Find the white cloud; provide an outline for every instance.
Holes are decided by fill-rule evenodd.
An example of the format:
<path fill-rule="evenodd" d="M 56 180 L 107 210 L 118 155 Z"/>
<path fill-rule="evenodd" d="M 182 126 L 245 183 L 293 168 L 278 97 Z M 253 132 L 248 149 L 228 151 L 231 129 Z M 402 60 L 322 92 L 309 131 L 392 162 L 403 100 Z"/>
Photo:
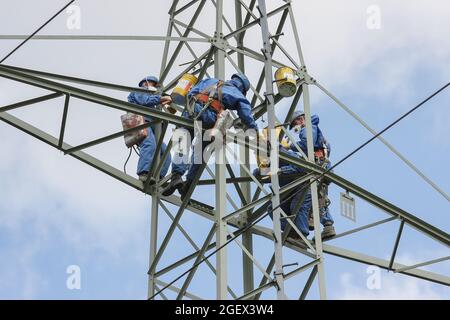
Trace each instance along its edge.
<path fill-rule="evenodd" d="M 438 18 L 450 15 L 450 2 L 437 0 L 432 7 L 426 0 L 406 1 L 379 1 L 384 27 L 379 31 L 369 31 L 366 27 L 366 8 L 372 1 L 349 0 L 331 1 L 298 1 L 293 4 L 307 64 L 312 75 L 327 86 L 336 89 L 337 97 L 342 95 L 342 87 L 354 87 L 353 93 L 380 96 L 387 95 L 402 99 L 411 95 L 410 88 L 404 83 L 417 75 L 413 72 L 422 64 L 435 69 L 435 78 L 448 79 L 448 68 L 438 68 L 449 64 L 450 43 L 447 32 L 450 28 L 450 20 Z M 121 250 L 133 250 L 145 254 L 144 246 L 137 248 L 135 241 L 136 230 L 142 230 L 149 214 L 149 198 L 126 186 L 121 186 L 110 178 L 56 151 L 4 124 L 0 124 L 0 147 L 5 151 L 0 158 L 0 193 L 5 201 L 0 201 L 0 226 L 14 231 L 31 219 L 37 219 L 40 224 L 57 227 L 64 236 L 66 241 L 84 253 L 99 247 L 112 255 L 120 256 Z M 130 42 L 125 45 L 98 43 L 52 44 L 53 56 L 48 55 L 49 44 L 33 42 L 28 44 L 8 61 L 13 64 L 71 75 L 132 85 L 137 78 L 150 71 L 159 70 L 161 45 Z M 154 16 L 154 28 L 148 28 L 147 10 L 143 10 L 141 19 L 135 8 L 141 1 L 132 5 L 106 6 L 102 3 L 83 3 L 83 34 L 121 33 L 126 34 L 138 34 L 142 30 L 147 34 L 164 34 L 167 21 L 167 1 L 161 1 L 151 7 L 161 13 Z M 384 298 L 443 298 L 427 284 L 415 279 L 394 280 L 391 275 L 383 275 L 383 288 L 380 292 L 370 291 L 356 284 L 350 274 L 342 274 L 343 297 Z M 0 89 L 0 105 L 25 99 L 23 87 L 8 81 Z M 435 115 L 433 134 L 448 144 L 448 111 Z M 124 149 L 118 145 L 107 145 L 98 153 L 120 167 Z M 30 270 L 25 271 L 24 297 L 33 297 L 41 280 Z M 115 114 L 107 117 L 96 109 L 89 109 L 90 119 L 101 119 L 108 129 L 115 128 L 118 120 Z M 88 137 L 98 123 L 89 121 L 88 125 L 80 126 L 74 125 L 74 139 L 81 140 Z M 49 110 L 40 110 L 28 114 L 41 124 L 48 124 L 54 131 L 57 125 L 49 122 Z M 135 27 L 131 28 L 116 23 L 124 14 L 134 18 L 128 21 Z M 289 38 L 288 31 L 280 42 L 293 53 L 296 47 L 292 41 L 282 41 Z M 18 23 L 7 23 L 11 17 L 5 17 L 1 23 L 9 28 L 13 34 Z M 247 71 L 255 80 L 260 71 L 253 65 L 248 65 Z M 261 45 L 260 34 L 250 39 L 255 46 Z M 212 33 L 206 27 L 212 22 L 200 19 L 200 25 L 205 24 L 204 32 Z M 93 22 L 99 13 L 105 17 L 100 25 Z M 25 19 L 30 26 L 39 22 L 37 13 L 33 20 Z M 57 25 L 50 26 L 49 33 L 60 33 Z M 192 59 L 184 53 L 179 61 L 183 63 Z M 69 118 L 81 119 L 71 108 Z M 360 79 L 371 77 L 376 86 Z M 90 105 L 83 103 L 76 106 L 87 109 Z M 28 261 L 21 261 L 18 270 L 26 265 Z M 367 74 L 367 69 L 376 68 L 373 74 Z M 90 243 L 89 248 L 82 247 L 81 243 Z M 134 172 L 133 164 L 129 164 L 129 171 Z M 33 251 L 26 257 L 32 257 Z"/>
<path fill-rule="evenodd" d="M 344 273 L 340 275 L 340 287 L 336 296 L 337 299 L 352 300 L 425 300 L 449 299 L 450 295 L 448 291 L 439 292 L 434 288 L 428 282 L 409 277 L 405 277 L 389 274 L 383 270 L 381 273 L 381 288 L 379 289 L 370 290 L 366 288 L 366 278 L 355 280 L 353 275 L 349 273 Z"/>

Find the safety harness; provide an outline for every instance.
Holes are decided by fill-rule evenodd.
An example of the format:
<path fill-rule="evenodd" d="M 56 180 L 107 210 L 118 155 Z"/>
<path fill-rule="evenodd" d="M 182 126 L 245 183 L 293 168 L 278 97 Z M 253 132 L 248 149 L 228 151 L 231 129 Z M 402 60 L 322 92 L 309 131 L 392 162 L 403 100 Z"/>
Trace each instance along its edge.
<path fill-rule="evenodd" d="M 224 107 L 222 101 L 223 94 L 222 91 L 223 86 L 225 85 L 223 81 L 219 80 L 218 82 L 204 89 L 198 94 L 193 97 L 189 112 L 191 116 L 194 114 L 194 107 L 195 103 L 199 102 L 204 105 L 202 109 L 195 117 L 196 120 L 208 107 L 218 114 L 218 115 L 224 111 Z M 217 100 L 215 97 L 217 92 Z"/>

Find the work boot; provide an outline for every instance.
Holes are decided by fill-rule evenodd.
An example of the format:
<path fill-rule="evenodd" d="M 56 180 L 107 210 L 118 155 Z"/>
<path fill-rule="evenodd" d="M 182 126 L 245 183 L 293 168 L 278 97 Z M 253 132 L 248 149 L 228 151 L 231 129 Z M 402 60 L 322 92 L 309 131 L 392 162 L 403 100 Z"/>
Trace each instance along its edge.
<path fill-rule="evenodd" d="M 184 200 L 185 197 L 191 184 L 192 183 L 188 180 L 185 182 L 183 182 L 182 186 L 178 189 L 181 197 L 181 200 Z"/>
<path fill-rule="evenodd" d="M 308 219 L 308 226 L 310 231 L 313 231 L 314 229 L 314 222 L 312 214 L 309 214 Z"/>
<path fill-rule="evenodd" d="M 286 241 L 303 249 L 307 249 L 307 245 L 297 232 L 295 230 L 291 229 L 286 240 Z"/>
<path fill-rule="evenodd" d="M 143 182 L 145 184 L 148 178 L 148 173 L 144 173 L 144 174 L 139 175 L 139 180 Z M 156 182 L 156 180 L 152 177 L 150 177 L 150 180 L 149 185 L 154 185 Z"/>
<path fill-rule="evenodd" d="M 336 232 L 334 226 L 331 224 L 327 225 L 325 225 L 321 234 L 322 239 L 324 240 L 329 239 L 335 236 L 336 234 Z"/>
<path fill-rule="evenodd" d="M 172 176 L 169 184 L 163 188 L 162 193 L 163 196 L 169 196 L 171 195 L 178 189 L 183 185 L 183 181 L 181 175 L 177 173 L 174 173 Z"/>

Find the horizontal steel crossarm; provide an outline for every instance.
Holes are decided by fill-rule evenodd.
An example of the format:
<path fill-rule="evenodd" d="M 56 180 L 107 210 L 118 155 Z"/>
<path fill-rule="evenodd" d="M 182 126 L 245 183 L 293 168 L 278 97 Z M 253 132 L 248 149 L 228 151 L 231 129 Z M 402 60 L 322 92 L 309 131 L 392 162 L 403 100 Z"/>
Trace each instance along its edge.
<path fill-rule="evenodd" d="M 323 244 L 323 251 L 326 253 L 343 258 L 362 263 L 370 265 L 374 265 L 384 269 L 389 270 L 389 265 L 390 261 L 378 258 L 355 252 L 345 249 L 333 246 L 327 244 Z M 394 263 L 392 267 L 400 273 L 411 276 L 426 280 L 440 284 L 450 286 L 450 277 L 431 272 L 418 269 L 409 269 L 401 271 L 406 266 L 398 263 Z"/>
<path fill-rule="evenodd" d="M 373 129 L 361 118 L 347 106 L 336 97 L 330 92 L 315 80 L 312 82 L 321 90 L 340 107 L 357 121 L 389 149 L 393 153 L 434 189 L 443 196 L 446 200 L 450 202 L 450 197 L 438 186 L 429 178 L 423 173 L 411 162 L 396 149 L 385 139 L 380 135 Z M 424 101 L 422 104 L 426 102 Z"/>
<path fill-rule="evenodd" d="M 335 236 L 329 240 L 329 241 L 356 233 L 357 232 L 371 228 L 397 219 L 397 218 L 393 216 L 382 220 L 377 221 L 373 223 L 369 224 L 353 229 L 340 233 Z"/>
<path fill-rule="evenodd" d="M 401 209 L 364 189 L 337 175 L 333 173 L 329 172 L 324 175 L 325 178 L 346 190 L 377 207 L 394 216 L 402 218 L 410 226 L 426 234 L 447 246 L 450 246 L 450 238 L 449 234 L 433 226 L 411 214 Z M 326 170 L 315 164 L 291 156 L 281 151 L 279 154 L 280 159 L 301 167 L 308 171 L 318 174 L 323 174 Z"/>
<path fill-rule="evenodd" d="M 256 295 L 276 285 L 276 283 L 273 279 L 273 281 L 269 282 L 238 298 L 237 300 L 245 300 L 251 298 Z M 319 263 L 318 259 L 308 263 L 288 273 L 284 276 L 284 279 L 287 280 L 298 274 L 311 268 L 318 264 Z"/>
<path fill-rule="evenodd" d="M 370 265 L 374 265 L 384 269 L 389 270 L 389 261 L 382 259 L 359 253 L 349 250 L 337 247 L 324 243 L 323 246 L 323 252 L 349 260 L 358 262 Z M 413 269 L 398 272 L 407 275 L 412 276 L 433 282 L 450 286 L 450 277 L 449 277 L 435 273 L 417 269 Z M 271 229 L 259 226 L 253 226 L 252 232 L 273 241 L 273 235 Z M 285 246 L 303 254 L 309 255 L 313 258 L 315 258 L 314 256 L 298 247 L 289 243 L 285 243 Z M 393 268 L 397 271 L 406 266 L 398 263 L 394 263 Z"/>
<path fill-rule="evenodd" d="M 81 151 L 77 151 L 69 155 L 85 163 L 134 188 L 140 191 L 143 191 L 142 186 L 142 182 L 103 162 Z M 53 147 L 58 149 L 58 145 L 59 139 L 54 137 L 39 129 L 9 114 L 5 112 L 0 114 L 0 120 L 1 120 L 32 136 L 37 139 Z M 72 146 L 66 143 L 62 144 L 62 148 L 66 149 L 70 149 Z"/>
<path fill-rule="evenodd" d="M 115 41 L 119 40 L 124 41 L 168 41 L 183 42 L 187 41 L 192 42 L 209 42 L 209 40 L 203 38 L 181 37 L 152 36 L 144 36 L 130 35 L 126 36 L 122 35 L 36 35 L 29 40 L 93 40 L 97 41 L 102 40 L 111 41 Z M 0 35 L 0 40 L 22 40 L 27 39 L 30 35 Z"/>
<path fill-rule="evenodd" d="M 1 64 L 1 66 L 32 75 L 39 76 L 44 78 L 53 79 L 85 85 L 102 88 L 120 91 L 129 92 L 138 92 L 149 93 L 148 89 L 126 86 L 98 81 L 80 78 L 64 75 L 52 73 L 31 69 L 24 68 L 8 65 Z"/>
<path fill-rule="evenodd" d="M 229 219 L 236 218 L 241 214 L 255 207 L 260 204 L 261 204 L 270 200 L 272 196 L 273 195 L 269 194 L 249 203 L 238 210 L 234 212 L 231 213 L 223 218 L 224 221 L 228 221 Z M 285 193 L 289 191 L 293 188 L 311 179 L 315 175 L 311 174 L 307 174 L 296 180 L 287 185 L 280 188 L 280 196 Z"/>
<path fill-rule="evenodd" d="M 26 106 L 57 98 L 63 95 L 62 93 L 54 93 L 39 97 L 27 100 L 12 104 L 6 106 L 0 107 L 0 113 L 8 111 Z"/>
<path fill-rule="evenodd" d="M 203 300 L 203 299 L 191 293 L 185 291 L 184 296 L 193 300 Z M 171 285 L 166 288 L 174 292 L 179 293 L 180 291 L 180 289 L 172 285 Z M 165 282 L 158 279 L 155 279 L 155 282 L 160 285 L 165 287 L 169 284 Z"/>
<path fill-rule="evenodd" d="M 182 258 L 168 266 L 165 267 L 156 272 L 155 273 L 155 277 L 159 277 L 167 273 L 197 257 L 200 250 L 200 249 Z M 205 254 L 210 250 L 215 248 L 216 246 L 216 242 L 212 242 L 214 243 L 209 244 L 206 249 Z M 233 234 L 227 236 L 227 240 L 228 240 L 235 236 L 234 232 Z"/>
<path fill-rule="evenodd" d="M 7 68 L 0 65 L 0 76 L 13 80 L 28 84 L 37 87 L 70 95 L 72 97 L 77 98 L 117 109 L 125 111 L 152 117 L 160 120 L 164 120 L 174 124 L 193 128 L 193 121 L 162 111 L 133 104 L 117 99 L 102 95 L 89 91 L 77 88 L 34 76 L 18 71 Z"/>
<path fill-rule="evenodd" d="M 254 234 L 261 236 L 272 241 L 274 240 L 273 232 L 272 229 L 256 225 L 251 228 L 251 232 Z M 300 247 L 289 242 L 285 242 L 284 245 L 286 247 L 303 254 L 311 258 L 316 258 L 316 255 Z"/>
<path fill-rule="evenodd" d="M 430 265 L 445 261 L 450 259 L 450 256 L 446 256 L 441 258 L 435 259 L 428 261 L 416 264 L 409 266 L 404 267 L 394 270 L 395 273 L 404 272 L 411 269 L 415 269 L 421 267 Z"/>
<path fill-rule="evenodd" d="M 447 246 L 450 246 L 450 238 L 449 234 L 431 225 L 411 214 L 401 209 L 379 197 L 341 177 L 333 173 L 329 172 L 324 175 L 324 177 L 342 188 L 351 192 L 362 199 L 383 210 L 389 214 L 404 219 L 408 225 L 424 233 Z M 291 156 L 284 152 L 279 151 L 279 159 L 303 168 L 308 172 L 312 172 L 318 174 L 322 174 L 327 170 L 313 163 Z M 235 140 L 238 144 L 246 146 L 256 151 L 257 148 L 254 143 L 250 143 L 243 141 L 239 137 Z"/>
<path fill-rule="evenodd" d="M 154 122 L 156 121 L 150 121 L 152 122 L 147 122 L 141 125 L 126 130 L 120 131 L 110 135 L 97 139 L 91 141 L 71 148 L 63 151 L 65 154 L 69 154 L 78 151 L 97 145 L 114 139 L 125 135 L 132 132 L 141 130 L 146 128 L 156 123 Z"/>

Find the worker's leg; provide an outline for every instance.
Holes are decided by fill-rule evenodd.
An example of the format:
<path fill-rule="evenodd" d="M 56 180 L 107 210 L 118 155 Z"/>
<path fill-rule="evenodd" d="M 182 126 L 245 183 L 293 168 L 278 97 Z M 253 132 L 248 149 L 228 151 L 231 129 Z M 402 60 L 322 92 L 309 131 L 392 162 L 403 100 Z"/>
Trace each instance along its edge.
<path fill-rule="evenodd" d="M 177 128 L 179 135 L 175 139 L 180 138 L 180 141 L 173 141 L 173 148 L 174 152 L 171 172 L 172 174 L 170 182 L 162 189 L 162 196 L 169 196 L 173 194 L 176 190 L 183 186 L 183 182 L 182 177 L 189 168 L 189 152 L 193 137 L 194 133 L 194 129 Z M 190 119 L 189 113 L 185 111 L 181 114 L 185 118 Z M 181 139 L 185 139 L 184 141 Z"/>
<path fill-rule="evenodd" d="M 334 224 L 334 221 L 331 214 L 330 213 L 328 207 L 326 208 L 321 208 L 320 211 L 321 216 L 320 217 L 320 221 L 323 226 L 332 225 Z"/>
<path fill-rule="evenodd" d="M 290 206 L 291 200 L 289 199 L 283 202 L 281 199 L 281 203 L 280 207 L 287 216 L 291 215 L 290 210 Z M 287 222 L 285 218 L 282 218 L 283 216 L 284 215 L 280 214 L 281 221 L 280 219 L 281 227 L 281 229 L 284 230 L 287 224 Z M 268 211 L 269 215 L 273 221 L 273 208 L 271 203 L 268 207 Z"/>
<path fill-rule="evenodd" d="M 190 184 L 193 180 L 197 172 L 205 161 L 204 156 L 203 157 L 205 148 L 212 142 L 208 141 L 200 141 L 202 142 L 197 142 L 202 144 L 201 150 L 202 154 L 196 156 L 193 152 L 192 156 L 191 163 L 189 170 L 186 176 L 186 180 L 187 184 Z M 197 160 L 201 158 L 201 162 Z"/>
<path fill-rule="evenodd" d="M 149 127 L 148 131 L 148 135 L 140 144 L 140 157 L 138 162 L 137 171 L 137 175 L 139 176 L 147 174 L 155 152 L 156 146 L 156 142 L 155 137 L 153 131 Z"/>
<path fill-rule="evenodd" d="M 172 166 L 172 174 L 182 176 L 189 168 L 189 147 L 183 148 L 186 146 L 190 146 L 194 137 L 194 129 L 185 129 L 186 134 L 185 138 L 189 140 L 182 142 L 187 145 L 181 147 L 180 149 L 184 149 L 186 153 L 179 152 L 175 152 L 173 161 Z M 190 119 L 188 112 L 184 111 L 181 115 L 185 118 Z"/>
<path fill-rule="evenodd" d="M 167 173 L 171 163 L 171 156 L 170 151 L 161 169 L 160 176 L 161 178 L 165 177 Z M 161 147 L 161 149 L 160 156 L 162 157 L 165 152 L 167 148 L 167 146 L 164 142 Z"/>
<path fill-rule="evenodd" d="M 301 231 L 304 236 L 309 236 L 308 217 L 308 213 L 312 205 L 311 191 L 308 187 L 302 203 L 298 211 L 297 210 L 297 215 L 295 219 L 295 224 L 300 231 Z M 299 204 L 297 203 L 302 200 L 302 191 L 296 193 L 292 200 L 291 205 L 291 212 L 294 214 L 295 207 Z"/>
<path fill-rule="evenodd" d="M 205 162 L 204 156 L 205 156 L 204 152 L 207 146 L 213 142 L 211 141 L 205 141 L 203 134 L 195 139 L 199 139 L 195 142 L 201 144 L 201 154 L 196 154 L 196 150 L 199 149 L 193 146 L 194 150 L 189 170 L 186 176 L 186 181 L 181 189 L 179 189 L 182 197 L 183 198 L 197 173 L 200 168 Z M 207 122 L 202 122 L 202 127 L 206 130 L 212 129 L 215 123 L 215 119 L 217 119 L 215 112 L 211 111 L 208 109 L 203 112 L 207 112 Z"/>
<path fill-rule="evenodd" d="M 217 120 L 217 116 L 216 112 L 209 108 L 208 108 L 203 111 L 198 119 L 202 121 L 202 124 L 204 129 L 208 129 L 213 128 Z M 196 105 L 195 113 L 196 111 L 197 115 L 202 110 L 202 106 Z"/>

